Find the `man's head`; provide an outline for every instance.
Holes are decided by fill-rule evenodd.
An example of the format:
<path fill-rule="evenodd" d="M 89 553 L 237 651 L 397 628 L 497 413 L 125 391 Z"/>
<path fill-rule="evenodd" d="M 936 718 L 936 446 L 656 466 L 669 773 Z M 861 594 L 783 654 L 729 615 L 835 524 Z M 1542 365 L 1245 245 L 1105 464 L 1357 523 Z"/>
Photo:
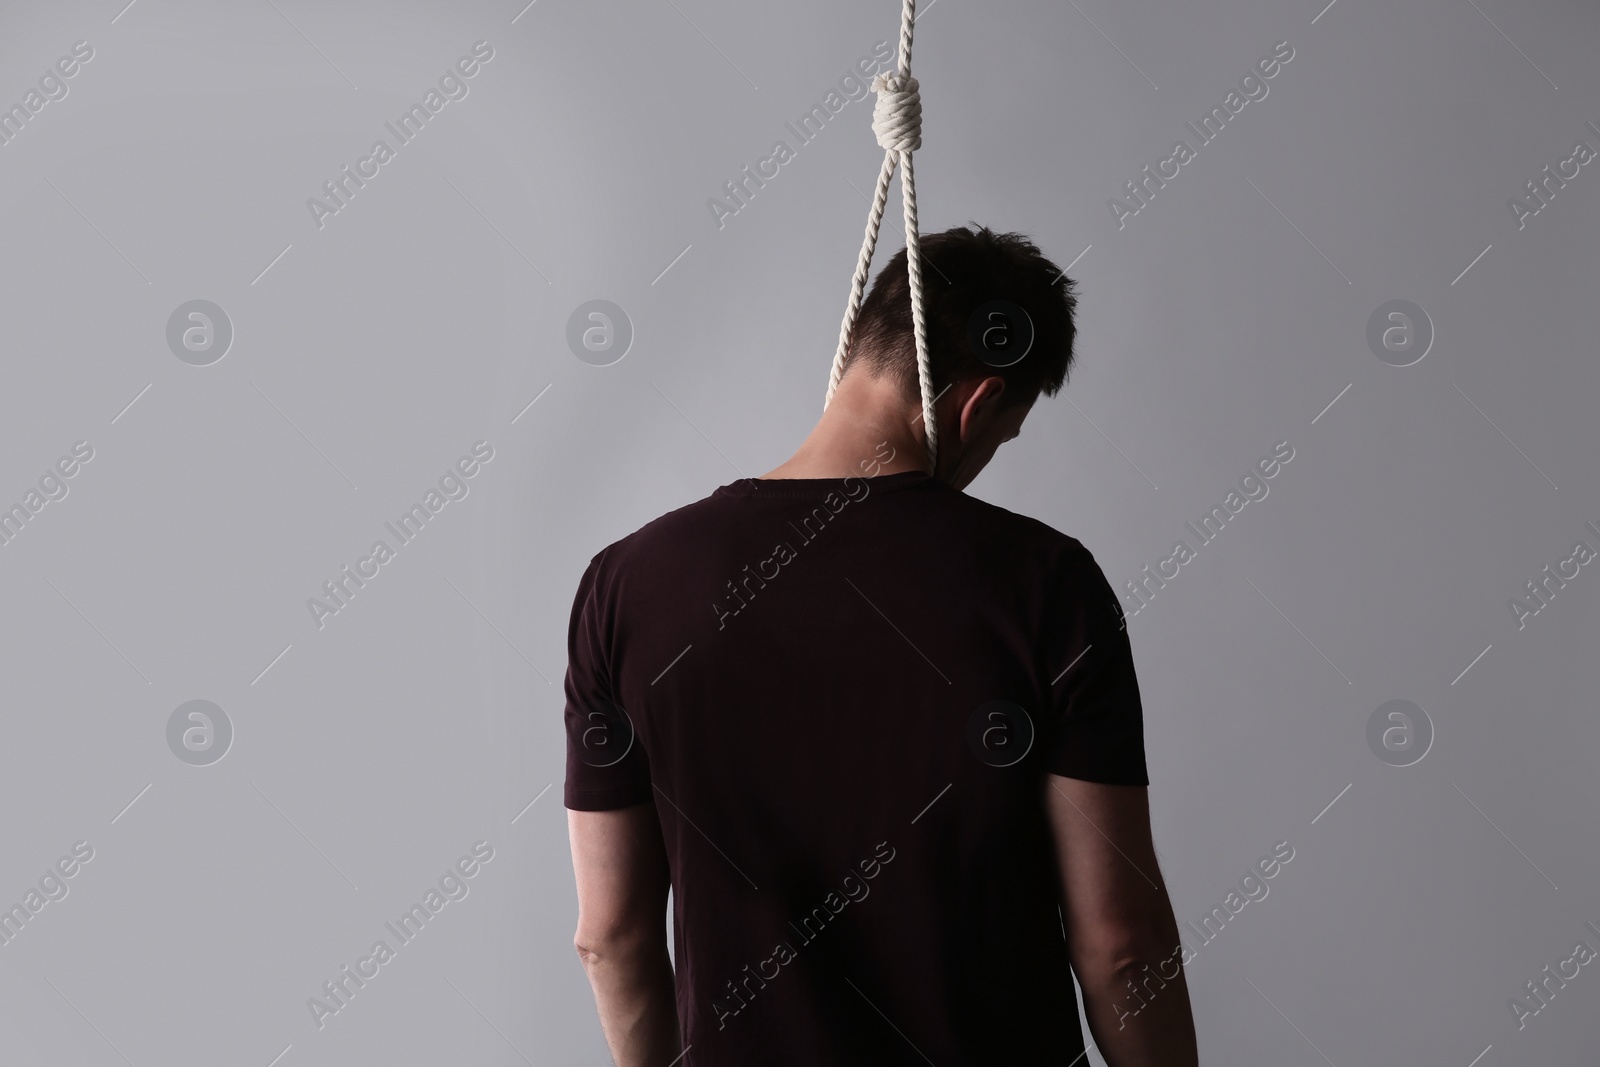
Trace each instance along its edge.
<path fill-rule="evenodd" d="M 924 318 L 939 441 L 939 476 L 960 488 L 971 481 L 1005 440 L 1015 437 L 1039 393 L 1052 397 L 1066 381 L 1074 356 L 1074 284 L 1022 234 L 958 227 L 921 237 Z M 915 415 L 920 412 L 920 390 L 913 329 L 906 252 L 903 248 L 886 263 L 860 309 L 845 362 L 846 379 L 861 375 L 895 386 L 895 393 Z M 1015 358 L 1016 345 L 1031 332 L 1031 343 L 1022 358 Z M 995 313 L 996 300 L 1010 305 Z"/>

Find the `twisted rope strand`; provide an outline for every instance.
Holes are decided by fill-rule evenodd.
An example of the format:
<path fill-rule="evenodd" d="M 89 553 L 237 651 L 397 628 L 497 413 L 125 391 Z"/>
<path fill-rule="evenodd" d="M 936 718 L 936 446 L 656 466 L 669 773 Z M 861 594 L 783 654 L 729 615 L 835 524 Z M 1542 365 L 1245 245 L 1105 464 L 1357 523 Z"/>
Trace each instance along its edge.
<path fill-rule="evenodd" d="M 934 413 L 934 396 L 931 377 L 931 364 L 927 346 L 924 316 L 920 245 L 914 189 L 912 154 L 906 153 L 903 157 L 902 183 L 907 192 L 903 199 L 907 247 L 907 260 L 918 373 L 928 457 L 932 470 L 937 471 L 937 428 Z"/>
<path fill-rule="evenodd" d="M 903 0 L 897 71 L 876 76 L 871 87 L 877 95 L 872 125 L 876 140 L 885 153 L 841 329 L 824 402 L 825 410 L 839 384 L 865 287 L 886 203 L 889 182 L 897 165 L 901 166 L 901 184 L 905 223 L 908 276 L 924 427 L 930 465 L 937 469 L 937 431 L 934 415 L 934 398 L 924 319 L 920 241 L 917 220 L 913 154 L 920 146 L 921 105 L 918 81 L 910 73 L 916 0 Z"/>
<path fill-rule="evenodd" d="M 874 199 L 869 214 L 864 241 L 852 282 L 852 290 L 845 314 L 825 396 L 824 410 L 831 400 L 843 371 L 845 357 L 870 270 L 870 264 L 887 198 L 888 187 L 895 168 L 895 153 L 886 152 L 877 183 Z"/>

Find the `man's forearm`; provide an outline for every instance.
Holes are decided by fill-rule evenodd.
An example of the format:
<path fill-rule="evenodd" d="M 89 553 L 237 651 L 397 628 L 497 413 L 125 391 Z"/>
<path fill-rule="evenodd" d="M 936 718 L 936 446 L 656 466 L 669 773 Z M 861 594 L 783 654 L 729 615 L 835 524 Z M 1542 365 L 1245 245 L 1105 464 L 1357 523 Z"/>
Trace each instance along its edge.
<path fill-rule="evenodd" d="M 667 1067 L 679 1058 L 681 1049 L 676 1009 L 673 969 L 663 944 L 646 949 L 595 949 L 582 958 L 593 991 L 604 1035 L 617 1067 Z"/>
<path fill-rule="evenodd" d="M 1103 973 L 1080 978 L 1086 1015 L 1096 1044 L 1109 1067 L 1194 1067 L 1197 1063 L 1196 1039 L 1186 983 L 1180 963 L 1180 951 L 1171 957 L 1130 964 Z"/>

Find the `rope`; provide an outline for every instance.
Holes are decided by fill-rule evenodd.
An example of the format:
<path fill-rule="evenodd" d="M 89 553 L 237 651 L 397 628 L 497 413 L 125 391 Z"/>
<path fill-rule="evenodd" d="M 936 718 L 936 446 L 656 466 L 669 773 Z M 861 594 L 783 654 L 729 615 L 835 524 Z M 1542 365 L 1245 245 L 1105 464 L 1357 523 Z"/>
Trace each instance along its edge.
<path fill-rule="evenodd" d="M 937 441 L 931 373 L 924 323 L 921 259 L 912 155 L 921 145 L 921 107 L 918 82 L 910 73 L 915 0 L 903 0 L 897 71 L 877 75 L 871 86 L 877 95 L 872 125 L 876 141 L 886 151 L 874 196 L 833 363 L 824 402 L 825 410 L 842 376 L 853 328 L 860 308 L 886 202 L 889 182 L 897 165 L 903 165 L 901 182 L 905 227 L 908 274 L 919 381 L 929 461 L 936 471 Z"/>

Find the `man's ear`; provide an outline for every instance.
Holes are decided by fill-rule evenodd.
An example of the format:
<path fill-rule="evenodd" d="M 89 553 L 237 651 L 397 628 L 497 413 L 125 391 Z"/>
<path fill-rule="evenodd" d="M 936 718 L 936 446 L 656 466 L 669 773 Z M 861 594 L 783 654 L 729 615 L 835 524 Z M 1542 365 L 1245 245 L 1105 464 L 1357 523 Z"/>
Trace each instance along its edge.
<path fill-rule="evenodd" d="M 986 423 L 996 417 L 1000 409 L 1002 396 L 1006 387 L 1004 379 L 998 376 L 990 376 L 981 380 L 961 405 L 959 416 L 960 441 L 967 444 Z"/>

